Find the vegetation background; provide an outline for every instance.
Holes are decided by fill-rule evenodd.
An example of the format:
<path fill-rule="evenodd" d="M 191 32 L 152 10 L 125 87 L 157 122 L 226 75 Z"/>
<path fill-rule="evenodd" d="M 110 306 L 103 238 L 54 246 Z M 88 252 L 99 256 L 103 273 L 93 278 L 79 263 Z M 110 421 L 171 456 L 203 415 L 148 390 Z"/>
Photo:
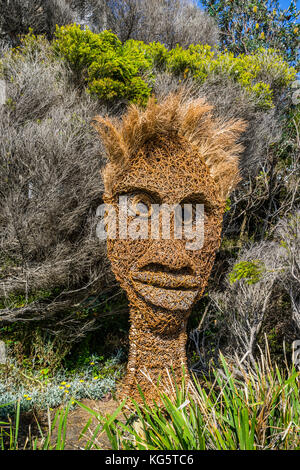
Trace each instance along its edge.
<path fill-rule="evenodd" d="M 112 390 L 126 360 L 128 329 L 127 301 L 110 271 L 105 244 L 96 238 L 97 211 L 103 188 L 99 170 L 105 161 L 103 148 L 90 123 L 95 114 L 122 115 L 130 101 L 144 106 L 153 92 L 158 99 L 184 86 L 187 97 L 205 96 L 215 107 L 215 113 L 246 119 L 249 128 L 243 137 L 245 150 L 240 162 L 243 180 L 228 202 L 224 222 L 223 239 L 205 296 L 196 306 L 190 321 L 188 350 L 192 370 L 207 374 L 211 363 L 218 364 L 220 350 L 230 363 L 245 357 L 245 369 L 253 368 L 259 351 L 268 339 L 272 361 L 291 362 L 292 342 L 300 338 L 299 165 L 299 13 L 294 0 L 284 9 L 274 0 L 229 0 L 203 1 L 202 6 L 189 0 L 43 0 L 0 0 L 0 78 L 6 86 L 6 99 L 0 110 L 0 338 L 5 344 L 10 357 L 0 368 L 0 405 L 20 400 L 22 408 L 57 406 L 71 393 L 99 399 Z"/>

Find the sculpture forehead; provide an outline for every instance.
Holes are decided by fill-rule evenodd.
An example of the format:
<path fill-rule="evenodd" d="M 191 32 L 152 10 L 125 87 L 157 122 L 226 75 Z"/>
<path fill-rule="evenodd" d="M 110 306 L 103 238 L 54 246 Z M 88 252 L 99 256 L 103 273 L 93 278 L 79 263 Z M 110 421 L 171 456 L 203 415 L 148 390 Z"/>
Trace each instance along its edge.
<path fill-rule="evenodd" d="M 217 188 L 204 161 L 196 151 L 190 148 L 180 149 L 170 146 L 167 153 L 164 148 L 157 147 L 147 152 L 141 152 L 131 159 L 121 176 L 114 186 L 114 193 L 125 191 L 136 188 L 139 188 L 158 193 L 162 199 L 177 200 L 181 200 L 189 195 L 201 193 L 209 200 L 218 199 Z"/>

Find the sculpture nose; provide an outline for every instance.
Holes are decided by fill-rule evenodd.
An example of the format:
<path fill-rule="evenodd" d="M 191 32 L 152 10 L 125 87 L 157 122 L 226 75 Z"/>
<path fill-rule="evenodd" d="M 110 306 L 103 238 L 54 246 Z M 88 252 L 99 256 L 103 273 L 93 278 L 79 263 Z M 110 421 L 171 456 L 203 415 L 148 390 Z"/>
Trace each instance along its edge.
<path fill-rule="evenodd" d="M 136 264 L 135 268 L 139 270 L 145 270 L 150 271 L 184 275 L 195 275 L 195 269 L 194 264 L 186 252 L 182 243 L 180 240 L 166 240 L 164 241 L 158 241 L 152 244 Z"/>

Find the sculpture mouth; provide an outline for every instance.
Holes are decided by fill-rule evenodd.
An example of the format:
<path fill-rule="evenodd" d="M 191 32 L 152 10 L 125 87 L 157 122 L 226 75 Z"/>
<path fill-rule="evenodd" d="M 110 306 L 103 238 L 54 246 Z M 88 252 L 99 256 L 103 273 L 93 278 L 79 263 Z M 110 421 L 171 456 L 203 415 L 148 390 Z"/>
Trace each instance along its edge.
<path fill-rule="evenodd" d="M 176 273 L 172 273 L 147 271 L 137 271 L 131 273 L 131 277 L 133 281 L 137 281 L 144 284 L 165 289 L 180 290 L 191 290 L 199 288 L 199 281 L 192 275 Z"/>
<path fill-rule="evenodd" d="M 131 273 L 132 282 L 136 292 L 148 302 L 154 305 L 170 310 L 189 310 L 192 306 L 197 296 L 199 289 L 199 284 L 193 275 L 174 274 L 162 272 L 141 271 Z"/>

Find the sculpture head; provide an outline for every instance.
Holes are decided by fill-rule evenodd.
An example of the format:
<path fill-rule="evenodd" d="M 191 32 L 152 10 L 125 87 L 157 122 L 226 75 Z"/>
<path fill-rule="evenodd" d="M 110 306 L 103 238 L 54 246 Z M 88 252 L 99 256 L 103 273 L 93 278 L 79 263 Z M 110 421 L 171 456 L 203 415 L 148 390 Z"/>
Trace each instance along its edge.
<path fill-rule="evenodd" d="M 221 122 L 212 118 L 212 107 L 200 99 L 183 104 L 181 94 L 168 96 L 160 105 L 152 98 L 144 111 L 132 105 L 121 121 L 97 117 L 96 122 L 107 150 L 109 161 L 104 171 L 105 202 L 115 209 L 114 214 L 120 216 L 126 205 L 125 222 L 127 233 L 121 233 L 124 228 L 118 225 L 115 238 L 108 239 L 108 254 L 116 277 L 127 293 L 131 306 L 135 308 L 141 325 L 160 334 L 172 334 L 180 329 L 190 312 L 193 305 L 201 296 L 208 280 L 220 240 L 223 215 L 227 196 L 239 180 L 238 167 L 238 155 L 242 148 L 236 141 L 239 135 L 244 129 L 244 123 L 240 121 Z M 178 236 L 175 226 L 182 228 L 182 218 L 186 230 Z M 168 223 L 169 236 L 165 236 L 162 226 Z M 199 229 L 203 237 L 203 243 L 199 243 Z M 200 210 L 203 206 L 204 216 Z"/>

